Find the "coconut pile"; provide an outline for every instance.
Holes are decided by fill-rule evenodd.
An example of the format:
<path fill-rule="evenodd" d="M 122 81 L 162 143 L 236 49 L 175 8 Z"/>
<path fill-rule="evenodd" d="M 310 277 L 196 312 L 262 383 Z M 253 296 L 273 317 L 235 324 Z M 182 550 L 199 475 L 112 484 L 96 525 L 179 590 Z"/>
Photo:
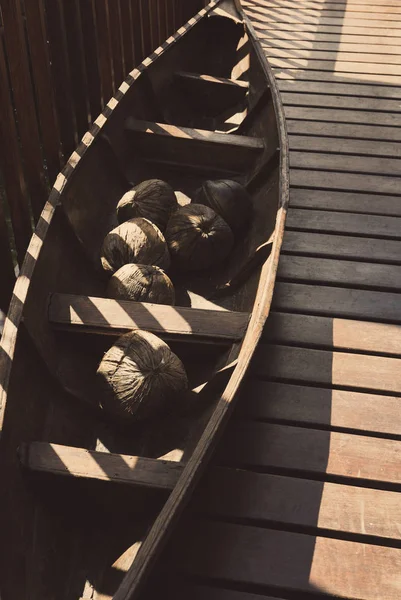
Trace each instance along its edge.
<path fill-rule="evenodd" d="M 178 274 L 211 269 L 221 265 L 229 256 L 237 237 L 249 222 L 252 210 L 252 201 L 246 189 L 239 183 L 229 180 L 205 181 L 185 206 L 178 205 L 176 193 L 168 183 L 155 178 L 138 184 L 122 196 L 117 206 L 118 226 L 106 235 L 101 250 L 101 266 L 110 277 L 107 287 L 107 296 L 114 299 L 175 305 L 175 292 L 173 283 L 167 273 L 169 269 Z M 145 331 L 136 330 L 120 337 L 104 356 L 97 370 L 102 408 L 115 416 L 136 421 L 176 412 L 182 405 L 182 398 L 189 385 L 184 366 L 167 344 L 155 335 Z"/>

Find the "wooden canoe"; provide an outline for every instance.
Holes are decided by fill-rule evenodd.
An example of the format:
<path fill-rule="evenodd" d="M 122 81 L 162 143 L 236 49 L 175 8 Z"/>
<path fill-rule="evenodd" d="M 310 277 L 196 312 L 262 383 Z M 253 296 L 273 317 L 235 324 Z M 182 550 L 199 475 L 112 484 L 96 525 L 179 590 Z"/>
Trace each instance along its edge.
<path fill-rule="evenodd" d="M 35 230 L 15 288 L 3 332 L 0 358 L 2 522 L 1 580 L 2 600 L 90 598 L 137 599 L 162 547 L 195 486 L 233 406 L 270 309 L 288 202 L 288 153 L 283 111 L 275 82 L 250 24 L 237 1 L 212 1 L 128 75 L 59 174 Z M 231 178 L 246 185 L 253 201 L 252 223 L 222 268 L 187 281 L 185 292 L 175 307 L 112 300 L 105 297 L 106 280 L 99 267 L 99 251 L 103 238 L 114 226 L 117 199 L 133 184 L 153 177 L 164 179 L 189 198 L 204 179 Z M 125 427 L 109 421 L 99 408 L 92 381 L 100 358 L 118 334 L 138 328 L 148 330 L 166 339 L 185 364 L 195 399 L 193 413 Z"/>

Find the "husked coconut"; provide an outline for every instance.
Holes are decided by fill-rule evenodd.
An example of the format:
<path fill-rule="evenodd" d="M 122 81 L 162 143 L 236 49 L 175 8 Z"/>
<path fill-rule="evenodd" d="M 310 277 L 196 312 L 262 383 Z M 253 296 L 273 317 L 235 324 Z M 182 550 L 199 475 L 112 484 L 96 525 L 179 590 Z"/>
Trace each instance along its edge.
<path fill-rule="evenodd" d="M 166 239 L 173 262 L 177 267 L 183 270 L 198 270 L 205 269 L 215 266 L 227 257 L 233 246 L 233 234 L 227 223 L 211 208 L 200 204 L 191 204 L 180 208 L 173 214 L 168 223 L 166 231 Z"/>
<path fill-rule="evenodd" d="M 167 183 L 158 179 L 152 179 L 141 182 L 129 191 L 124 194 L 117 205 L 117 215 L 120 223 L 138 217 L 146 218 L 156 225 L 162 231 L 164 231 L 171 214 L 177 207 L 177 200 L 173 188 Z"/>
<path fill-rule="evenodd" d="M 137 421 L 152 417 L 157 417 L 167 413 L 173 413 L 182 407 L 182 400 L 180 396 L 188 387 L 188 381 L 184 366 L 181 361 L 171 350 L 167 344 L 155 335 L 146 331 L 138 330 L 127 333 L 120 337 L 104 356 L 98 368 L 97 373 L 101 397 L 100 401 L 103 408 L 116 416 Z"/>
<path fill-rule="evenodd" d="M 148 220 L 143 218 L 134 218 L 120 225 L 107 234 L 104 240 L 101 252 L 101 262 L 104 269 L 110 273 L 117 271 L 122 266 L 129 263 L 144 264 L 152 264 L 167 270 L 170 264 L 170 258 L 166 242 L 164 236 L 156 226 Z"/>
<path fill-rule="evenodd" d="M 224 180 L 207 180 L 202 185 L 195 193 L 194 201 L 210 207 L 225 220 L 234 232 L 237 232 L 248 224 L 252 211 L 252 199 L 246 188 L 236 181 L 226 179 Z"/>
<path fill-rule="evenodd" d="M 148 302 L 161 304 L 174 305 L 175 301 L 175 294 L 174 287 L 170 279 L 162 269 L 154 265 L 132 264 L 133 263 L 124 265 L 114 273 L 109 281 L 107 289 L 107 295 L 111 298 L 141 302 Z"/>

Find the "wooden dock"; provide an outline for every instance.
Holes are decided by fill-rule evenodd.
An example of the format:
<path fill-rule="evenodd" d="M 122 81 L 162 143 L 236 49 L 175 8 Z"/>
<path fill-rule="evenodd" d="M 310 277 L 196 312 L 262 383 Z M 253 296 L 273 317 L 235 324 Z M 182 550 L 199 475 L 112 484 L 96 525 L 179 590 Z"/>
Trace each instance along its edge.
<path fill-rule="evenodd" d="M 274 310 L 237 409 L 210 467 L 164 556 L 163 569 L 156 578 L 166 597 L 176 600 L 262 600 L 337 597 L 370 600 L 395 600 L 401 597 L 401 284 L 401 4 L 395 0 L 242 0 L 278 79 L 286 111 L 291 153 L 291 202 L 274 301 Z"/>

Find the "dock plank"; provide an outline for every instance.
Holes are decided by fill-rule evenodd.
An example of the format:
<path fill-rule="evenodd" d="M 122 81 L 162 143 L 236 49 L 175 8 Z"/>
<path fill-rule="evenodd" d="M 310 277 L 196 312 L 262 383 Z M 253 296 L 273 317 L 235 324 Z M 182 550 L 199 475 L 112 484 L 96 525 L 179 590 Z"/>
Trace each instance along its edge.
<path fill-rule="evenodd" d="M 279 78 L 277 82 L 281 92 L 329 95 L 336 95 L 344 97 L 352 97 L 354 102 L 353 107 L 355 108 L 359 102 L 359 98 L 369 98 L 372 100 L 382 100 L 386 101 L 399 100 L 401 97 L 401 92 L 397 87 L 359 82 L 352 82 L 352 80 L 347 84 L 335 80 L 331 81 L 306 81 L 302 79 L 291 79 Z"/>
<path fill-rule="evenodd" d="M 295 119 L 290 119 L 286 122 L 289 134 L 317 136 L 325 136 L 366 140 L 394 142 L 401 142 L 401 129 L 394 127 L 374 125 L 356 124 L 352 125 L 340 122 L 318 121 L 314 121 Z"/>
<path fill-rule="evenodd" d="M 358 352 L 368 352 L 374 354 L 384 354 L 401 355 L 401 328 L 397 325 L 378 323 L 365 321 L 298 314 L 272 312 L 262 335 L 262 340 L 286 345 L 307 346 L 329 349 L 335 349 L 350 350 Z"/>
<path fill-rule="evenodd" d="M 330 258 L 361 260 L 369 262 L 379 262 L 401 264 L 401 241 L 393 240 L 378 239 L 366 237 L 352 237 L 349 235 L 329 235 L 306 231 L 287 230 L 283 241 L 282 254 L 295 254 L 307 256 L 318 256 Z"/>
<path fill-rule="evenodd" d="M 401 116 L 397 113 L 393 113 L 358 110 L 351 110 L 332 108 L 319 108 L 312 106 L 285 106 L 285 114 L 288 119 L 297 119 L 311 121 L 325 121 L 351 124 L 356 123 L 370 125 L 383 125 L 393 127 L 400 127 L 401 123 Z"/>
<path fill-rule="evenodd" d="M 290 213 L 293 208 L 305 208 L 338 211 L 350 213 L 396 216 L 401 216 L 401 205 L 400 198 L 396 196 L 373 194 L 358 192 L 349 192 L 337 190 L 324 190 L 309 188 L 309 190 L 307 185 L 304 189 L 293 187 L 290 191 L 290 204 L 291 208 Z"/>
<path fill-rule="evenodd" d="M 327 475 L 332 480 L 345 483 L 349 480 L 360 482 L 369 482 L 372 487 L 386 487 L 390 485 L 399 491 L 401 482 L 399 463 L 400 445 L 399 441 L 302 427 L 254 422 L 231 422 L 216 453 L 216 463 L 221 466 L 255 470 L 269 470 L 273 469 L 275 473 L 286 474 L 292 473 L 326 480 Z"/>
<path fill-rule="evenodd" d="M 398 438 L 401 434 L 401 426 L 399 416 L 400 396 L 386 396 L 359 392 L 284 383 L 262 381 L 251 378 L 244 391 L 244 400 L 238 403 L 236 417 L 284 424 L 299 425 L 329 429 L 339 429 L 368 434 L 384 435 Z"/>
<path fill-rule="evenodd" d="M 293 168 L 290 173 L 290 181 L 292 186 L 323 189 L 351 191 L 372 193 L 394 195 L 398 194 L 400 190 L 400 183 L 398 178 L 367 174 L 344 173 L 333 171 L 323 171 L 308 169 L 299 169 Z"/>
<path fill-rule="evenodd" d="M 338 159 L 348 160 L 349 155 L 357 155 L 352 157 L 352 160 L 358 159 L 358 170 L 364 171 L 366 157 L 372 156 L 377 157 L 373 160 L 368 158 L 370 168 L 375 168 L 377 172 L 384 174 L 389 166 L 389 175 L 393 174 L 393 167 L 397 167 L 399 160 L 383 161 L 377 159 L 380 157 L 391 157 L 395 159 L 401 159 L 401 143 L 393 142 L 370 140 L 368 145 L 365 140 L 356 140 L 344 138 L 338 138 L 319 136 L 297 135 L 289 135 L 290 161 L 295 151 L 320 152 L 323 160 L 326 160 L 326 152 L 330 155 L 332 162 L 330 166 L 332 169 L 334 161 L 336 165 Z M 381 171 L 377 171 L 378 167 Z"/>
<path fill-rule="evenodd" d="M 340 288 L 341 287 L 282 282 L 278 282 L 275 287 L 275 291 L 272 306 L 277 310 L 289 312 L 358 319 L 397 323 L 401 323 L 401 306 L 399 294 L 380 291 Z"/>
<path fill-rule="evenodd" d="M 225 519 L 253 521 L 266 524 L 272 523 L 298 526 L 312 530 L 327 530 L 337 532 L 341 535 L 345 532 L 357 535 L 367 535 L 399 540 L 401 535 L 397 525 L 401 517 L 401 502 L 398 494 L 394 492 L 295 478 L 230 469 L 214 469 L 207 473 L 190 508 L 191 512 L 211 515 Z M 364 520 L 360 518 L 360 508 L 364 505 Z"/>
<path fill-rule="evenodd" d="M 397 549 L 327 538 L 247 526 L 212 522 L 200 520 L 184 524 L 171 545 L 166 568 L 177 569 L 188 576 L 207 577 L 226 582 L 232 581 L 245 586 L 250 584 L 275 590 L 297 590 L 314 594 L 323 593 L 355 600 L 362 598 L 366 600 L 395 600 L 399 598 L 399 574 L 401 567 L 401 552 Z"/>
<path fill-rule="evenodd" d="M 270 48 L 274 48 L 286 50 L 299 49 L 315 51 L 322 51 L 335 52 L 340 54 L 345 53 L 358 53 L 358 58 L 363 60 L 366 52 L 369 56 L 377 54 L 382 55 L 387 55 L 397 57 L 401 56 L 401 50 L 399 46 L 393 45 L 374 44 L 343 42 L 338 37 L 338 41 L 333 40 L 331 41 L 302 40 L 302 42 L 293 39 L 291 40 L 260 35 L 260 40 L 268 55 L 270 51 Z"/>
<path fill-rule="evenodd" d="M 322 25 L 339 26 L 347 25 L 364 28 L 368 30 L 372 27 L 396 29 L 400 29 L 401 25 L 401 16 L 395 14 L 390 16 L 387 12 L 377 13 L 360 13 L 356 15 L 351 11 L 343 10 L 340 15 L 329 11 L 321 10 L 317 11 L 305 9 L 301 3 L 296 11 L 291 8 L 267 6 L 260 9 L 249 7 L 249 11 L 256 20 L 260 20 L 268 22 L 314 24 Z"/>
<path fill-rule="evenodd" d="M 292 208 L 286 222 L 287 228 L 301 230 L 360 235 L 387 238 L 401 238 L 401 218 L 393 217 L 381 216 L 345 214 L 341 212 L 312 210 L 303 210 Z"/>
<path fill-rule="evenodd" d="M 286 67 L 273 67 L 274 76 L 278 79 L 304 81 L 324 82 L 356 85 L 364 84 L 377 85 L 381 88 L 384 86 L 388 87 L 393 85 L 398 98 L 399 90 L 397 90 L 398 83 L 389 75 L 382 74 L 343 72 L 334 72 L 317 69 L 310 70 L 294 65 Z"/>
<path fill-rule="evenodd" d="M 393 290 L 401 291 L 401 266 L 352 261 L 348 260 L 339 260 L 328 258 L 288 255 L 281 255 L 277 276 L 280 280 L 287 281 L 328 284 L 351 287 L 351 288 Z"/>
<path fill-rule="evenodd" d="M 254 20 L 254 26 L 256 30 L 273 30 L 277 33 L 283 31 L 299 32 L 336 34 L 355 35 L 372 36 L 374 40 L 378 37 L 387 38 L 397 38 L 401 37 L 401 27 L 388 29 L 385 27 L 370 26 L 368 31 L 356 25 L 349 24 L 333 24 L 291 23 L 284 21 L 270 21 L 264 22 L 256 17 Z"/>
<path fill-rule="evenodd" d="M 298 383 L 305 383 L 375 391 L 397 394 L 401 394 L 401 359 L 363 354 L 352 353 L 286 346 L 265 344 L 260 344 L 257 350 L 252 364 L 251 371 L 255 376 L 265 379 L 283 380 Z"/>
<path fill-rule="evenodd" d="M 401 161 L 397 158 L 384 158 L 361 156 L 352 156 L 344 154 L 326 154 L 319 152 L 300 152 L 293 150 L 290 155 L 290 167 L 305 169 L 316 169 L 328 171 L 375 174 L 394 177 L 401 176 Z"/>
<path fill-rule="evenodd" d="M 298 58 L 325 61 L 333 61 L 367 63 L 371 65 L 377 64 L 394 65 L 401 65 L 401 60 L 398 55 L 374 53 L 367 53 L 343 52 L 339 53 L 335 49 L 331 50 L 304 49 L 299 47 L 287 48 L 278 48 L 267 45 L 262 41 L 262 46 L 267 52 L 269 56 L 269 61 L 271 57 L 289 59 Z M 286 102 L 286 97 L 283 101 Z"/>

